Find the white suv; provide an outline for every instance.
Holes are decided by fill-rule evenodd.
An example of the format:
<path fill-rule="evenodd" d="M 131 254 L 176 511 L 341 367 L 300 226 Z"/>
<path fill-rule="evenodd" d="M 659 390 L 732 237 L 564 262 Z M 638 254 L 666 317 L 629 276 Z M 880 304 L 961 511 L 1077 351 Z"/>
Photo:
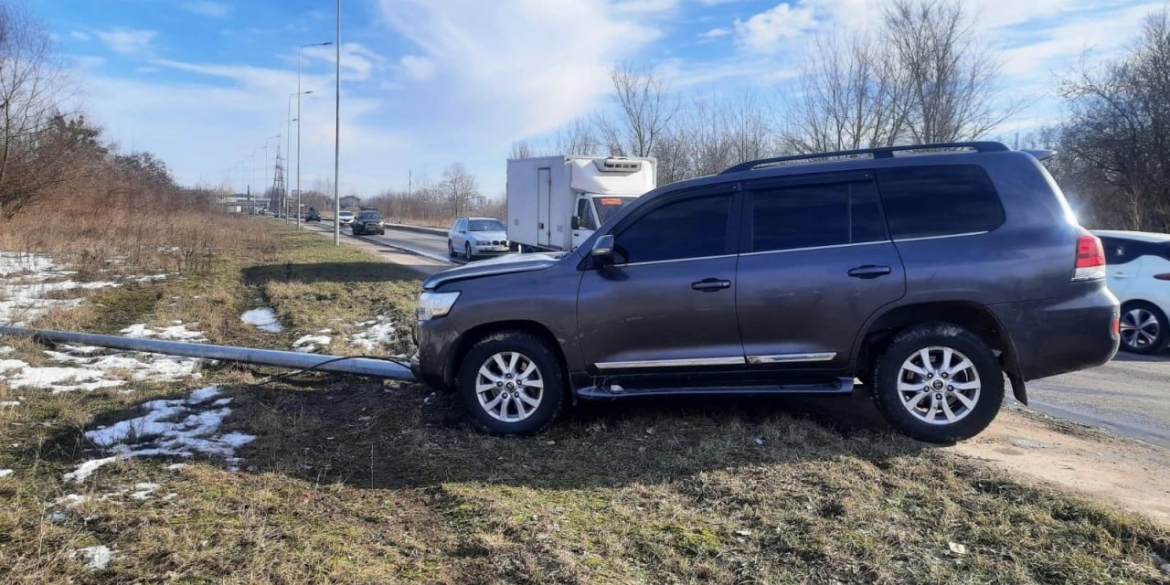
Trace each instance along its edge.
<path fill-rule="evenodd" d="M 1170 341 L 1170 322 L 1166 319 L 1170 309 L 1170 234 L 1123 231 L 1095 231 L 1105 247 L 1109 287 L 1121 302 L 1121 349 L 1138 354 L 1152 354 L 1161 352 Z"/>
<path fill-rule="evenodd" d="M 354 220 L 355 216 L 354 212 L 350 211 L 340 211 L 338 215 L 338 223 L 343 226 L 347 226 L 352 224 Z"/>

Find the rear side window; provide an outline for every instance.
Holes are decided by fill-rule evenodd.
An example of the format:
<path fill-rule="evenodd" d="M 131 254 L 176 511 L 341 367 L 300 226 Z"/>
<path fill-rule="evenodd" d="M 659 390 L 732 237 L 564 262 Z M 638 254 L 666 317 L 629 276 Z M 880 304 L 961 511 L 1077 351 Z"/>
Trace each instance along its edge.
<path fill-rule="evenodd" d="M 728 253 L 727 239 L 732 197 L 728 194 L 695 198 L 670 203 L 649 212 L 615 237 L 615 252 L 621 256 L 618 263 L 636 263 L 716 256 Z"/>
<path fill-rule="evenodd" d="M 757 252 L 798 249 L 882 241 L 887 239 L 876 187 L 871 181 L 758 189 L 750 191 L 752 224 L 751 251 Z"/>
<path fill-rule="evenodd" d="M 1102 243 L 1106 257 L 1106 261 L 1108 265 L 1120 265 L 1125 264 L 1135 259 L 1140 255 L 1135 248 L 1136 243 L 1125 240 L 1113 238 L 1102 238 Z"/>
<path fill-rule="evenodd" d="M 891 235 L 895 239 L 905 239 L 979 233 L 994 230 L 1004 223 L 1005 215 L 999 196 L 986 173 L 981 167 L 973 165 L 945 165 L 877 170 L 882 200 Z"/>

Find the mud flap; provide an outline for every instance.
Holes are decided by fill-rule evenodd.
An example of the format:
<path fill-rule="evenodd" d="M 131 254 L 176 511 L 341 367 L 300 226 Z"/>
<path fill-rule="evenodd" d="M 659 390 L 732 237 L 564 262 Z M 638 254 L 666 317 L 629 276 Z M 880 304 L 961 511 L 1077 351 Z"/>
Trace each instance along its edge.
<path fill-rule="evenodd" d="M 1017 401 L 1026 406 L 1028 403 L 1026 392 L 1025 383 L 1023 379 L 1017 374 L 1009 372 L 1008 377 L 1012 387 L 1013 394 Z"/>

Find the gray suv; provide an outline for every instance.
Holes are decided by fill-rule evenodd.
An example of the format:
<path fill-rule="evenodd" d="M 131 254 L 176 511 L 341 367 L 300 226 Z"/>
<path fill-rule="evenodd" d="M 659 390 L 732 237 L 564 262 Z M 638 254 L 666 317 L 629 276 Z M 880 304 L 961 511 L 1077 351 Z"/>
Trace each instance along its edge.
<path fill-rule="evenodd" d="M 1007 378 L 1017 399 L 1026 404 L 1025 382 L 1107 363 L 1119 348 L 1119 303 L 1105 285 L 1105 257 L 1100 241 L 1078 224 L 1060 190 L 1040 161 L 1052 153 L 1012 150 L 999 143 L 981 142 L 887 148 L 760 160 L 737 165 L 720 174 L 664 186 L 641 197 L 606 222 L 578 250 L 558 255 L 521 255 L 474 263 L 429 277 L 418 307 L 416 373 L 429 385 L 459 392 L 477 426 L 492 434 L 527 435 L 548 427 L 568 402 L 687 395 L 849 395 L 860 380 L 892 427 L 918 439 L 943 442 L 971 438 L 989 425 L 1000 409 Z"/>

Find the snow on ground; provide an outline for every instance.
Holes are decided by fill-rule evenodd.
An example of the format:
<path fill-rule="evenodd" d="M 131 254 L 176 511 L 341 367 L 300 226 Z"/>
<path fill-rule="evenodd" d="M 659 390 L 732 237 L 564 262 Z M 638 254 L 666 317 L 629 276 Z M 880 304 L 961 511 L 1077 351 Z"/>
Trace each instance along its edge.
<path fill-rule="evenodd" d="M 9 469 L 0 469 L 0 478 L 3 478 L 13 474 L 14 472 L 13 470 Z"/>
<path fill-rule="evenodd" d="M 296 352 L 307 353 L 314 353 L 319 349 L 330 344 L 332 340 L 331 337 L 323 335 L 307 335 L 300 338 L 292 344 Z"/>
<path fill-rule="evenodd" d="M 183 324 L 179 322 L 173 322 L 172 326 L 160 328 L 151 328 L 144 324 L 136 324 L 119 331 L 125 336 L 135 338 L 155 338 L 163 340 L 194 342 L 207 342 L 206 336 L 201 332 L 189 330 L 188 325 L 195 326 L 199 323 Z"/>
<path fill-rule="evenodd" d="M 113 456 L 85 462 L 72 472 L 65 474 L 65 481 L 82 482 L 101 467 L 120 458 L 156 456 L 170 456 L 191 457 L 197 454 L 220 456 L 234 464 L 236 449 L 254 440 L 254 436 L 234 432 L 221 435 L 220 429 L 224 421 L 233 411 L 218 398 L 221 391 L 214 386 L 194 391 L 188 399 L 150 401 L 141 406 L 147 410 L 144 415 L 85 432 L 86 438 Z"/>
<path fill-rule="evenodd" d="M 14 352 L 14 348 L 13 348 L 9 346 L 0 346 L 0 356 L 9 354 Z"/>
<path fill-rule="evenodd" d="M 281 332 L 283 328 L 278 320 L 274 310 L 270 308 L 258 308 L 247 311 L 241 315 L 241 321 L 252 325 L 263 331 L 275 333 Z"/>
<path fill-rule="evenodd" d="M 78 298 L 63 298 L 62 291 L 89 290 L 120 286 L 114 282 L 90 282 L 80 283 L 71 279 L 75 272 L 53 262 L 51 258 L 38 255 L 0 252 L 0 275 L 4 282 L 0 286 L 0 324 L 24 326 L 53 309 L 66 308 L 75 308 L 83 302 Z"/>
<path fill-rule="evenodd" d="M 73 391 L 91 391 L 124 386 L 128 380 L 146 383 L 164 383 L 187 379 L 198 379 L 203 376 L 198 372 L 201 359 L 143 353 L 116 353 L 108 355 L 91 355 L 97 351 L 104 351 L 99 348 L 65 346 L 61 348 L 68 351 L 48 351 L 44 352 L 54 364 L 49 366 L 33 366 L 21 360 L 0 360 L 0 380 L 5 381 L 10 388 L 32 388 L 50 390 L 54 394 Z"/>
<path fill-rule="evenodd" d="M 87 561 L 86 568 L 93 570 L 105 570 L 113 559 L 113 553 L 106 545 L 99 545 L 97 546 L 85 547 L 75 552 L 75 556 L 84 557 Z"/>
<path fill-rule="evenodd" d="M 365 327 L 366 330 L 350 336 L 349 341 L 352 346 L 362 347 L 365 351 L 372 352 L 382 345 L 387 345 L 393 342 L 395 338 L 395 324 L 385 315 L 380 315 L 374 320 L 358 323 L 357 327 Z"/>
<path fill-rule="evenodd" d="M 19 401 L 0 401 L 0 407 L 19 407 L 22 403 Z"/>

